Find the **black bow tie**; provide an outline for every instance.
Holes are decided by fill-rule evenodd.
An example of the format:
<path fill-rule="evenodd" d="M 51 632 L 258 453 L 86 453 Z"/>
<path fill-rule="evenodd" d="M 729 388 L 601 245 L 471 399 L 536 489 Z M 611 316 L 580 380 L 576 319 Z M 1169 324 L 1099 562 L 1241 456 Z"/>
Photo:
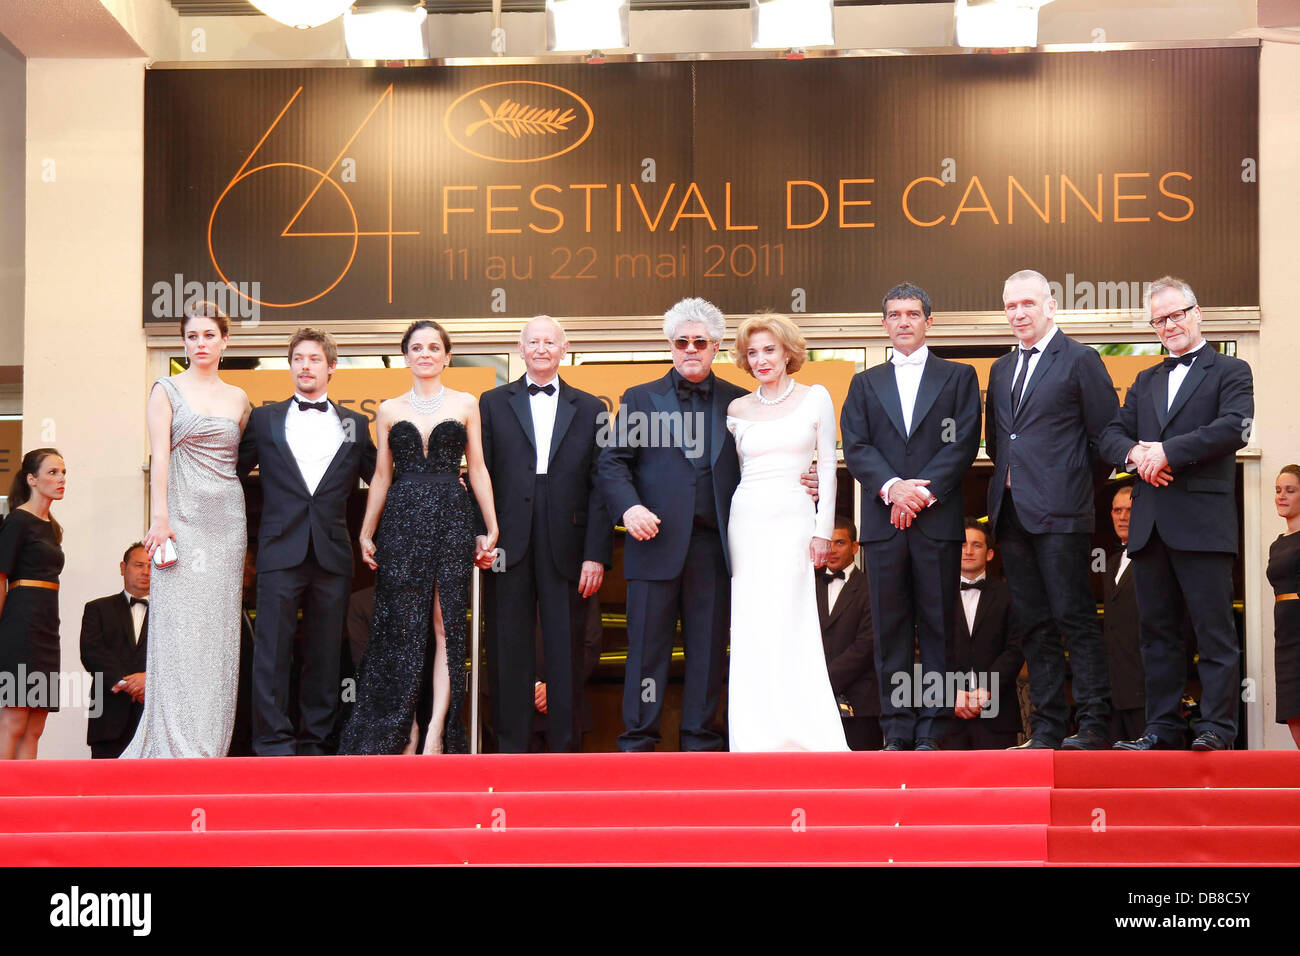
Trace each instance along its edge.
<path fill-rule="evenodd" d="M 676 388 L 679 401 L 688 401 L 692 395 L 697 395 L 701 400 L 708 401 L 711 397 L 711 382 L 707 380 L 698 383 L 683 379 L 679 379 L 676 384 Z"/>
<path fill-rule="evenodd" d="M 823 573 L 828 582 L 832 580 L 846 580 L 846 575 L 844 570 L 833 571 L 828 569 Z"/>
<path fill-rule="evenodd" d="M 328 402 L 324 400 L 314 403 L 307 402 L 294 396 L 294 400 L 300 410 L 314 410 L 324 412 L 328 410 Z"/>
<path fill-rule="evenodd" d="M 1197 356 L 1197 353 L 1191 352 L 1176 357 L 1172 355 L 1165 357 L 1162 364 L 1167 369 L 1172 369 L 1180 365 L 1191 365 Z"/>
<path fill-rule="evenodd" d="M 982 579 L 974 582 L 968 582 L 964 580 L 960 582 L 960 591 L 973 590 L 977 590 L 981 591 L 985 589 L 986 579 Z"/>
<path fill-rule="evenodd" d="M 148 606 L 148 600 L 149 599 L 131 596 L 129 600 L 129 606 L 133 607 L 137 605 L 143 605 L 147 610 Z"/>
<path fill-rule="evenodd" d="M 554 384 L 540 385 L 530 383 L 527 387 L 530 397 L 539 393 L 543 393 L 549 396 L 554 394 L 556 389 Z"/>

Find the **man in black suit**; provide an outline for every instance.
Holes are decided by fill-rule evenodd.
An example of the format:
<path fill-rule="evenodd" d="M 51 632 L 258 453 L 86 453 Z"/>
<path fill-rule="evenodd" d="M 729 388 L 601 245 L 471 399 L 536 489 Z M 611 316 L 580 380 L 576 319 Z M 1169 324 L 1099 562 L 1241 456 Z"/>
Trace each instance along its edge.
<path fill-rule="evenodd" d="M 581 737 L 594 729 L 594 720 L 586 686 L 600 662 L 603 640 L 603 626 L 600 601 L 593 596 L 580 602 L 582 607 L 581 637 L 582 651 L 582 683 L 577 692 L 575 705 L 580 731 L 578 751 L 582 750 Z M 546 667 L 542 633 L 539 620 L 535 635 L 536 658 L 533 697 L 533 716 L 529 752 L 545 752 L 548 748 L 548 727 L 550 700 L 550 690 L 546 681 Z"/>
<path fill-rule="evenodd" d="M 1149 321 L 1169 355 L 1163 362 L 1140 373 L 1127 394 L 1123 407 L 1102 436 L 1102 453 L 1110 463 L 1136 471 L 1143 482 L 1134 487 L 1128 551 L 1134 566 L 1146 691 L 1146 729 L 1140 738 L 1115 744 L 1119 749 L 1146 750 L 1176 747 L 1184 725 L 1178 710 L 1186 679 L 1186 661 L 1179 627 L 1184 608 L 1189 612 L 1196 636 L 1202 692 L 1200 719 L 1193 728 L 1192 750 L 1214 751 L 1232 748 L 1238 730 L 1239 648 L 1232 607 L 1232 569 L 1238 549 L 1235 452 L 1246 445 L 1253 414 L 1253 378 L 1246 362 L 1219 353 L 1200 335 L 1201 316 L 1194 293 L 1185 281 L 1166 276 L 1152 283 L 1146 296 Z"/>
<path fill-rule="evenodd" d="M 731 500 L 739 479 L 739 464 L 733 439 L 724 422 L 729 403 L 746 392 L 713 374 L 711 367 L 726 330 L 722 311 L 702 298 L 681 300 L 665 314 L 664 332 L 671 345 L 674 368 L 661 379 L 628 389 L 622 397 L 618 417 L 601 438 L 599 485 L 610 514 L 627 529 L 624 557 L 627 597 L 628 652 L 623 703 L 625 730 L 618 740 L 621 751 L 651 751 L 657 743 L 677 621 L 680 617 L 686 667 L 679 744 L 683 751 L 722 751 L 726 744 L 716 725 L 730 615 L 730 575 L 726 536 Z"/>
<path fill-rule="evenodd" d="M 1101 633 L 1089 580 L 1092 531 L 1094 527 L 1094 446 L 1118 407 L 1114 386 L 1097 351 L 1067 337 L 1054 323 L 1056 303 L 1043 275 L 1027 269 L 1006 279 L 1003 291 L 1005 313 L 1019 346 L 992 365 L 986 397 L 985 440 L 995 468 L 989 486 L 989 517 L 999 542 L 1013 602 L 1014 626 L 1019 628 L 1028 665 L 1032 703 L 1031 736 L 1021 747 L 1029 749 L 1100 749 L 1109 747 L 1110 696 Z M 1065 689 L 1066 667 L 1061 638 L 1068 648 L 1078 726 L 1076 734 L 1067 737 L 1069 712 Z"/>
<path fill-rule="evenodd" d="M 946 653 L 952 634 L 963 517 L 961 482 L 979 450 L 979 386 L 973 367 L 937 358 L 924 343 L 933 318 L 928 293 L 912 284 L 900 284 L 884 294 L 883 323 L 895 350 L 890 360 L 854 376 L 840 418 L 845 464 L 862 486 L 861 525 L 875 632 L 884 750 L 938 750 L 945 707 L 924 703 L 924 684 L 937 680 L 946 687 Z M 920 649 L 921 686 L 914 676 L 915 648 Z"/>
<path fill-rule="evenodd" d="M 483 454 L 491 478 L 505 568 L 490 578 L 492 617 L 489 648 L 499 751 L 518 754 L 529 750 L 534 706 L 535 625 L 540 618 L 546 665 L 548 735 L 551 752 L 574 752 L 582 749 L 579 701 L 584 679 L 583 633 L 586 611 L 583 601 L 598 592 L 611 559 L 612 525 L 595 485 L 598 435 L 606 408 L 599 399 L 564 382 L 557 372 L 568 345 L 563 328 L 552 318 L 542 315 L 528 322 L 520 333 L 519 350 L 528 371 L 515 381 L 484 393 L 480 400 Z"/>
<path fill-rule="evenodd" d="M 1121 545 L 1120 549 L 1108 555 L 1103 586 L 1104 613 L 1103 618 L 1103 637 L 1106 650 L 1112 699 L 1112 736 L 1117 740 L 1137 739 L 1146 731 L 1144 677 L 1140 652 L 1138 607 L 1132 563 L 1127 550 L 1132 503 L 1132 485 L 1124 485 L 1117 489 L 1112 499 L 1111 516 L 1113 526 Z"/>
<path fill-rule="evenodd" d="M 88 718 L 87 739 L 93 758 L 118 758 L 132 738 L 143 710 L 147 648 L 147 615 L 151 565 L 145 547 L 137 541 L 127 549 L 120 565 L 124 586 L 123 591 L 87 602 L 83 614 L 80 639 L 82 664 L 91 675 L 103 675 L 96 688 L 97 698 L 91 702 L 91 711 L 100 715 Z"/>
<path fill-rule="evenodd" d="M 843 516 L 836 520 L 826 565 L 816 576 L 818 612 L 831 687 L 839 705 L 847 743 L 853 751 L 878 750 L 884 744 L 879 719 L 880 704 L 869 593 L 865 574 L 853 563 L 859 549 L 856 525 Z"/>
<path fill-rule="evenodd" d="M 296 392 L 293 398 L 253 409 L 240 446 L 239 473 L 246 476 L 258 464 L 264 500 L 257 553 L 257 613 L 253 676 L 253 747 L 258 755 L 322 755 L 340 702 L 340 663 L 342 630 L 353 574 L 353 554 L 346 521 L 346 505 L 360 478 L 371 479 L 377 458 L 366 417 L 327 400 L 328 382 L 337 365 L 337 350 L 330 334 L 306 327 L 295 334 L 287 350 Z M 304 636 L 297 730 L 289 713 L 290 672 L 293 641 L 301 609 Z"/>
<path fill-rule="evenodd" d="M 948 735 L 943 740 L 943 748 L 958 750 L 1006 749 L 1015 746 L 1021 725 L 1016 683 L 1023 661 L 1019 636 L 1011 626 L 1010 592 L 1005 582 L 987 576 L 987 567 L 995 552 L 994 542 L 987 525 L 968 517 L 965 522 L 965 541 L 962 547 L 960 579 L 954 638 L 949 661 L 953 673 L 963 676 L 963 686 L 957 693 Z"/>

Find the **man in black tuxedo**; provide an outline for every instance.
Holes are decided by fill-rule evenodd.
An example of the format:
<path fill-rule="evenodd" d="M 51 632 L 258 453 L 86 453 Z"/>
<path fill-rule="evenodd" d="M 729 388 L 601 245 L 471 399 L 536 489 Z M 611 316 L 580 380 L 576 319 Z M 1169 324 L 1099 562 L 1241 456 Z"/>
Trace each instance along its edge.
<path fill-rule="evenodd" d="M 722 751 L 726 744 L 716 725 L 730 615 L 730 575 L 726 536 L 731 500 L 739 479 L 739 464 L 733 439 L 724 422 L 729 403 L 746 392 L 713 374 L 711 367 L 726 330 L 722 311 L 702 298 L 682 299 L 665 314 L 664 331 L 671 345 L 674 368 L 661 379 L 628 389 L 621 400 L 618 418 L 600 438 L 599 485 L 609 513 L 627 529 L 624 557 L 627 597 L 628 652 L 623 703 L 625 730 L 618 740 L 621 751 L 651 751 L 659 741 L 660 714 L 667 688 L 676 625 L 680 616 L 686 667 L 679 748 L 685 751 Z"/>
<path fill-rule="evenodd" d="M 583 631 L 586 618 L 585 600 L 598 592 L 611 559 L 612 524 L 596 486 L 597 438 L 606 410 L 601 400 L 564 382 L 557 372 L 568 345 L 563 328 L 552 318 L 540 315 L 524 325 L 518 346 L 527 370 L 517 381 L 485 392 L 480 399 L 483 454 L 491 479 L 505 569 L 489 578 L 493 612 L 489 648 L 496 733 L 500 752 L 521 753 L 529 751 L 534 707 L 535 625 L 540 620 L 546 667 L 548 738 L 551 752 L 574 752 L 583 749 L 579 702 L 585 680 Z"/>
<path fill-rule="evenodd" d="M 80 637 L 81 659 L 88 674 L 102 676 L 90 711 L 99 711 L 99 716 L 88 718 L 87 739 L 93 758 L 118 758 L 132 738 L 143 711 L 147 649 L 147 617 L 151 564 L 143 544 L 136 542 L 127 549 L 120 565 L 124 588 L 120 592 L 88 602 L 84 608 Z"/>
<path fill-rule="evenodd" d="M 1136 739 L 1144 733 L 1146 727 L 1144 677 L 1140 652 L 1138 607 L 1132 563 L 1127 550 L 1132 503 L 1132 485 L 1124 485 L 1117 489 L 1112 499 L 1111 516 L 1113 526 L 1121 545 L 1120 549 L 1108 555 L 1103 586 L 1104 613 L 1103 618 L 1103 637 L 1106 650 L 1112 699 L 1112 736 L 1117 740 Z"/>
<path fill-rule="evenodd" d="M 343 623 L 353 576 L 353 554 L 346 521 L 346 505 L 360 478 L 371 479 L 377 458 L 366 417 L 327 400 L 328 382 L 337 365 L 337 350 L 330 334 L 306 327 L 295 334 L 287 350 L 296 392 L 293 398 L 253 409 L 240 446 L 239 473 L 245 476 L 258 464 L 264 500 L 257 553 L 257 612 L 253 676 L 253 747 L 258 755 L 322 755 L 340 702 L 339 674 Z M 292 648 L 300 608 L 304 635 L 297 731 L 288 710 Z"/>
<path fill-rule="evenodd" d="M 1018 633 L 1011 627 L 1010 592 L 1005 582 L 987 576 L 987 567 L 995 552 L 994 541 L 986 525 L 967 517 L 962 551 L 958 603 L 949 665 L 955 674 L 964 675 L 964 686 L 958 691 L 943 748 L 958 750 L 1004 749 L 1015 746 L 1021 727 L 1016 681 L 1024 660 Z"/>
<path fill-rule="evenodd" d="M 1253 415 L 1253 378 L 1247 362 L 1218 353 L 1200 334 L 1201 315 L 1193 291 L 1185 281 L 1167 276 L 1152 282 L 1146 297 L 1149 320 L 1170 357 L 1139 374 L 1126 396 L 1123 407 L 1102 435 L 1102 453 L 1110 463 L 1135 471 L 1142 480 L 1133 491 L 1128 553 L 1134 565 L 1146 692 L 1146 729 L 1140 738 L 1115 744 L 1119 749 L 1146 750 L 1175 747 L 1185 724 L 1178 712 L 1186 677 L 1186 661 L 1179 627 L 1185 607 L 1196 634 L 1202 690 L 1200 719 L 1193 728 L 1192 750 L 1214 751 L 1232 748 L 1238 730 L 1239 648 L 1232 607 L 1232 569 L 1238 549 L 1235 452 L 1246 445 Z"/>
<path fill-rule="evenodd" d="M 853 751 L 878 750 L 884 744 L 879 719 L 880 709 L 879 684 L 877 679 L 870 598 L 865 574 L 853 563 L 859 549 L 856 524 L 842 516 L 835 521 L 826 566 L 816 574 L 817 602 L 827 667 L 832 689 L 839 705 L 847 743 Z"/>
<path fill-rule="evenodd" d="M 582 672 L 581 677 L 582 683 L 577 692 L 575 705 L 580 731 L 578 751 L 582 750 L 582 736 L 594 729 L 594 720 L 586 686 L 600 662 L 603 640 L 603 626 L 600 601 L 594 596 L 580 602 L 582 609 L 581 636 Z M 548 727 L 550 700 L 550 690 L 546 681 L 547 672 L 542 632 L 538 621 L 535 637 L 536 656 L 533 695 L 533 714 L 529 752 L 546 752 L 548 748 Z"/>
<path fill-rule="evenodd" d="M 933 315 L 927 292 L 906 282 L 884 294 L 882 322 L 894 348 L 891 360 L 855 375 L 840 418 L 845 464 L 862 486 L 861 529 L 875 630 L 884 750 L 938 750 L 945 707 L 923 703 L 924 684 L 937 679 L 946 687 L 946 653 L 952 635 L 963 518 L 961 482 L 978 452 L 980 414 L 978 381 L 973 367 L 937 358 L 925 343 Z M 915 649 L 919 644 L 922 685 L 914 677 Z"/>
<path fill-rule="evenodd" d="M 1029 749 L 1100 749 L 1109 747 L 1110 696 L 1101 632 L 1090 584 L 1091 535 L 1094 529 L 1094 446 L 1118 407 L 1114 386 L 1097 351 L 1067 337 L 1053 322 L 1057 304 L 1043 275 L 1027 269 L 1006 279 L 1003 291 L 1005 314 L 1020 346 L 992 364 L 986 398 L 985 441 L 995 467 L 989 486 L 989 517 L 999 542 L 1013 602 L 1013 625 L 1019 629 L 1028 666 L 1033 712 L 1030 737 L 1021 747 Z M 1067 738 L 1069 711 L 1065 689 L 1066 667 L 1061 638 L 1068 647 L 1078 731 Z"/>

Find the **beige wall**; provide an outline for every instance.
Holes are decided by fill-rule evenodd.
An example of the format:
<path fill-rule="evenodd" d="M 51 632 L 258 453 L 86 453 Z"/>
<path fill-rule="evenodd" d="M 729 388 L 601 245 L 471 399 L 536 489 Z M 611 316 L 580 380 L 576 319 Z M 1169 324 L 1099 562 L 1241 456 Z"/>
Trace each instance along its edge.
<path fill-rule="evenodd" d="M 1300 426 L 1297 422 L 1296 366 L 1300 333 L 1297 321 L 1295 270 L 1300 258 L 1300 187 L 1300 105 L 1295 92 L 1300 89 L 1300 45 L 1265 43 L 1261 54 L 1260 141 L 1260 281 L 1262 326 L 1258 354 L 1254 362 L 1257 432 L 1254 440 L 1263 450 L 1258 486 L 1258 505 L 1264 550 L 1284 528 L 1273 506 L 1274 482 L 1280 466 L 1300 460 Z M 1273 594 L 1266 581 L 1261 581 L 1255 595 L 1263 615 L 1261 648 L 1263 717 L 1266 747 L 1293 749 L 1288 729 L 1274 723 L 1273 620 Z"/>
<path fill-rule="evenodd" d="M 0 366 L 19 366 L 23 362 L 24 280 L 24 239 L 25 198 L 23 177 L 12 174 L 0 177 Z M 26 93 L 26 61 L 16 49 L 0 36 L 0 169 L 15 171 L 24 168 Z M 7 395 L 0 393 L 0 414 L 19 412 Z"/>
<path fill-rule="evenodd" d="M 66 562 L 60 594 L 63 671 L 80 670 L 79 627 L 84 602 L 122 588 L 117 566 L 125 546 L 142 534 L 145 376 L 146 353 L 141 325 L 143 141 L 143 60 L 31 60 L 27 63 L 26 238 L 26 310 L 24 353 L 24 448 L 53 445 L 63 453 L 69 470 L 66 499 L 54 509 L 65 530 Z M 51 716 L 41 748 L 42 757 L 86 756 L 84 708 L 77 704 Z M 53 182 L 42 179 L 53 161 Z"/>

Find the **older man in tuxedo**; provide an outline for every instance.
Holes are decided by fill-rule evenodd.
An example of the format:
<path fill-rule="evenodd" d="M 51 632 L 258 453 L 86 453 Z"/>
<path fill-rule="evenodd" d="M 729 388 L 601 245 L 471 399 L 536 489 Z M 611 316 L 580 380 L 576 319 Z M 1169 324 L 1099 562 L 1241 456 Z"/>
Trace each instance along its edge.
<path fill-rule="evenodd" d="M 147 656 L 147 616 L 151 567 L 148 554 L 142 543 L 131 544 L 124 554 L 119 569 L 123 579 L 123 591 L 87 602 L 83 613 L 80 641 L 82 664 L 91 675 L 101 675 L 91 710 L 99 709 L 99 716 L 88 718 L 87 739 L 93 758 L 118 758 L 133 736 L 143 710 Z"/>
<path fill-rule="evenodd" d="M 1102 623 L 1112 697 L 1112 734 L 1116 740 L 1136 739 L 1145 732 L 1145 684 L 1140 651 L 1138 609 L 1132 562 L 1127 551 L 1129 535 L 1133 487 L 1123 484 L 1113 495 L 1110 513 L 1113 526 L 1121 547 L 1107 556 L 1103 593 L 1104 613 Z"/>
<path fill-rule="evenodd" d="M 330 334 L 305 327 L 292 336 L 287 352 L 296 392 L 292 398 L 253 409 L 239 448 L 239 473 L 245 476 L 257 465 L 264 499 L 257 554 L 257 613 L 253 673 L 253 748 L 258 755 L 322 755 L 339 709 L 342 631 L 353 576 L 353 555 L 346 520 L 347 501 L 360 478 L 371 479 L 377 457 L 366 417 L 329 400 L 328 383 L 337 366 L 337 349 Z M 290 672 L 293 641 L 301 610 L 304 639 L 297 726 L 289 713 Z"/>
<path fill-rule="evenodd" d="M 866 575 L 856 567 L 855 558 L 859 550 L 856 525 L 846 517 L 836 519 L 825 567 L 816 574 L 817 602 L 828 673 L 839 706 L 847 744 L 854 751 L 879 750 L 883 743 L 880 725 L 879 683 L 876 672 L 873 624 Z"/>
<path fill-rule="evenodd" d="M 1238 732 L 1239 648 L 1232 607 L 1232 571 L 1238 548 L 1235 452 L 1246 445 L 1253 415 L 1253 377 L 1246 362 L 1217 352 L 1200 334 L 1201 315 L 1193 289 L 1183 280 L 1167 276 L 1152 282 L 1147 294 L 1148 320 L 1170 356 L 1137 376 L 1118 414 L 1102 434 L 1102 452 L 1110 463 L 1136 471 L 1142 481 L 1134 488 L 1127 550 L 1134 567 L 1146 692 L 1146 729 L 1141 737 L 1114 745 L 1121 750 L 1150 750 L 1176 747 L 1184 726 L 1178 710 L 1187 675 L 1180 625 L 1184 608 L 1189 613 L 1196 636 L 1202 694 L 1191 750 L 1216 751 L 1231 748 Z"/>
<path fill-rule="evenodd" d="M 564 382 L 557 372 L 569 344 L 563 328 L 552 317 L 539 316 L 524 325 L 518 346 L 527 371 L 518 380 L 484 393 L 480 400 L 484 459 L 491 478 L 505 568 L 489 578 L 491 597 L 490 657 L 493 677 L 492 698 L 496 711 L 495 728 L 501 752 L 528 752 L 532 730 L 534 705 L 535 625 L 540 622 L 546 684 L 548 749 L 556 753 L 582 750 L 580 697 L 585 678 L 583 633 L 587 600 L 599 590 L 611 558 L 612 524 L 595 485 L 598 435 L 605 407 L 599 399 Z"/>
<path fill-rule="evenodd" d="M 1021 726 L 1016 686 L 1023 659 L 1018 633 L 1011 627 L 1010 596 L 1006 583 L 987 574 L 988 565 L 995 553 L 994 540 L 986 524 L 970 517 L 965 520 L 965 540 L 962 546 L 958 604 L 949 664 L 953 671 L 964 678 L 957 694 L 949 731 L 943 740 L 943 749 L 1005 749 L 1015 745 Z"/>
<path fill-rule="evenodd" d="M 745 390 L 713 375 L 712 364 L 725 334 L 725 318 L 718 308 L 702 298 L 686 298 L 665 312 L 663 330 L 672 350 L 673 368 L 663 378 L 628 389 L 621 399 L 618 415 L 625 424 L 610 427 L 599 458 L 599 484 L 609 511 L 628 530 L 623 560 L 627 589 L 628 652 L 623 703 L 625 730 L 618 740 L 621 751 L 651 751 L 657 744 L 676 626 L 680 618 L 686 667 L 679 744 L 683 751 L 719 751 L 726 746 L 716 724 L 730 616 L 730 577 L 726 535 L 732 497 L 739 480 L 739 464 L 733 438 L 725 426 L 726 407 Z M 668 422 L 667 429 L 647 429 L 645 422 Z M 668 441 L 646 441 L 651 430 Z"/>
<path fill-rule="evenodd" d="M 1030 738 L 1020 746 L 1027 749 L 1101 749 L 1109 747 L 1110 696 L 1101 632 L 1090 584 L 1091 535 L 1095 525 L 1094 496 L 1095 444 L 1118 407 L 1114 386 L 1097 351 L 1066 336 L 1055 324 L 1056 305 L 1046 278 L 1030 269 L 1010 275 L 1003 287 L 1004 310 L 1019 346 L 993 363 L 987 388 L 985 423 L 986 451 L 995 464 L 989 487 L 989 518 L 998 539 L 1013 603 L 1013 626 L 1020 628 L 1034 709 Z M 1061 637 L 1068 648 L 1078 728 L 1068 737 L 1069 708 L 1065 688 L 1066 664 Z"/>
<path fill-rule="evenodd" d="M 883 325 L 895 350 L 890 360 L 854 376 L 840 419 L 845 463 L 862 486 L 861 525 L 876 640 L 875 653 L 880 686 L 881 725 L 886 750 L 938 750 L 944 707 L 927 700 L 924 686 L 936 680 L 946 687 L 946 656 L 953 628 L 963 516 L 961 482 L 978 452 L 980 412 L 978 380 L 973 367 L 941 359 L 930 351 L 925 340 L 933 320 L 930 300 L 925 290 L 906 282 L 887 291 L 882 302 Z M 914 662 L 918 644 L 922 682 L 915 680 Z"/>

